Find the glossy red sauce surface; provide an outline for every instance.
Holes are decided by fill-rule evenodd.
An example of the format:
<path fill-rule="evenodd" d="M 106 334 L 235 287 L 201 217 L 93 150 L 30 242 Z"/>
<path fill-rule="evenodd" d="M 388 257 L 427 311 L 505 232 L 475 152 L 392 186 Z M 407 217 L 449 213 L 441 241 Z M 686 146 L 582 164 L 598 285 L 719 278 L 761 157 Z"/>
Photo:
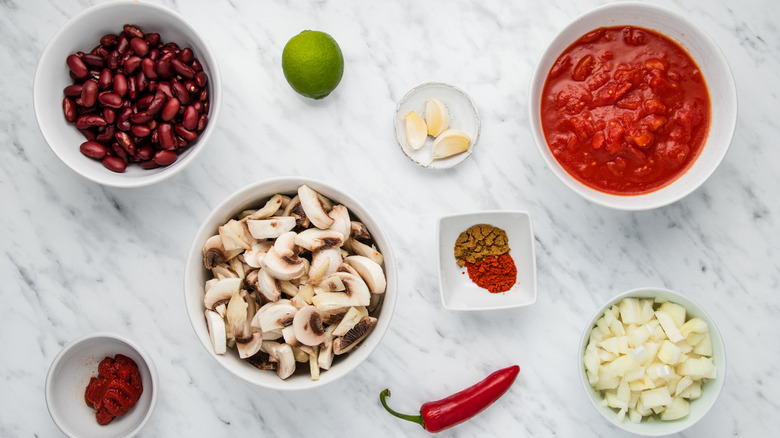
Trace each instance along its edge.
<path fill-rule="evenodd" d="M 696 64 L 683 48 L 663 35 L 647 29 L 623 26 L 596 29 L 577 40 L 560 55 L 549 72 L 542 94 L 541 112 L 544 135 L 554 156 L 569 174 L 584 184 L 602 192 L 623 195 L 634 195 L 654 191 L 674 181 L 688 169 L 700 153 L 707 136 L 710 122 L 710 101 L 705 81 Z"/>

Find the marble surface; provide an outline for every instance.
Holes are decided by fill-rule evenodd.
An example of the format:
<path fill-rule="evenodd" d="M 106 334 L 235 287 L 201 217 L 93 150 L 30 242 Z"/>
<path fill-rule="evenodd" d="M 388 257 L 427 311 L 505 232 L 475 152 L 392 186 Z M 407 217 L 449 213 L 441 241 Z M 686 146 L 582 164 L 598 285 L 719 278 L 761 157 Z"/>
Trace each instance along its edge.
<path fill-rule="evenodd" d="M 209 146 L 188 168 L 166 181 L 146 188 L 116 189 L 97 185 L 72 172 L 49 150 L 37 127 L 32 107 L 32 83 L 37 61 L 48 40 L 65 21 L 97 1 L 0 1 L 0 197 L 4 209 L 0 217 L 0 297 L 5 306 L 0 325 L 0 436 L 61 436 L 44 405 L 44 380 L 51 361 L 66 343 L 93 331 L 112 331 L 137 341 L 154 357 L 162 385 L 157 408 L 141 436 L 358 436 L 426 436 L 419 427 L 387 415 L 378 403 L 378 392 L 390 386 L 395 408 L 414 413 L 422 402 L 447 396 L 501 367 L 517 363 L 523 369 L 515 385 L 495 406 L 442 436 L 621 436 L 589 403 L 577 377 L 577 344 L 587 319 L 603 301 L 627 289 L 655 285 L 677 290 L 701 304 L 714 318 L 724 338 L 729 361 L 724 392 L 707 417 L 680 436 L 770 437 L 780 429 L 780 351 L 776 337 L 780 330 L 780 204 L 778 198 L 780 72 L 780 4 L 772 0 L 653 2 L 682 11 L 712 36 L 730 61 L 739 94 L 739 118 L 732 146 L 721 166 L 701 188 L 673 205 L 651 211 L 631 213 L 605 209 L 579 198 L 549 173 L 534 146 L 528 125 L 527 90 L 535 60 L 556 32 L 577 15 L 604 1 L 352 1 L 161 1 L 195 25 L 217 53 L 224 80 L 224 111 Z M 252 182 L 282 175 L 306 175 L 348 190 L 382 221 L 392 241 L 399 275 L 397 310 L 383 343 L 351 376 L 312 391 L 287 393 L 250 386 L 218 367 L 195 337 L 183 305 L 183 262 L 196 229 L 208 212 L 230 193 Z M 534 220 L 539 299 L 531 308 L 460 314 L 443 310 L 439 297 L 436 263 L 436 222 L 442 215 L 492 209 L 527 210 Z M 470 93 L 483 118 L 480 144 L 470 158 L 452 170 L 434 171 L 416 166 L 401 153 L 394 140 L 391 119 L 397 101 L 412 87 L 427 81 L 447 81 Z M 280 66 L 281 49 L 289 38 L 306 28 L 328 31 L 340 44 L 347 62 L 342 83 L 330 97 L 317 102 L 298 97 L 285 82 Z"/>

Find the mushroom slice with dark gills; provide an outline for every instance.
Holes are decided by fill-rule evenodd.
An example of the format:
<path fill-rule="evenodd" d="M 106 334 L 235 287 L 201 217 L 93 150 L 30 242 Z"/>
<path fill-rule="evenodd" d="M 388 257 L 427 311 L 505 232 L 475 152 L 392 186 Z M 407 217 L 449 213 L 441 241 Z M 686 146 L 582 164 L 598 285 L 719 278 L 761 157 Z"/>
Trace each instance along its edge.
<path fill-rule="evenodd" d="M 289 300 L 279 300 L 278 302 L 272 303 L 268 303 L 261 307 L 257 314 L 257 324 L 253 319 L 252 326 L 259 325 L 263 333 L 264 332 L 282 329 L 293 323 L 294 316 L 299 310 L 291 304 Z"/>
<path fill-rule="evenodd" d="M 328 229 L 341 233 L 343 237 L 343 240 L 347 240 L 351 234 L 351 223 L 349 211 L 344 205 L 338 204 L 333 207 L 327 215 L 334 221 Z"/>
<path fill-rule="evenodd" d="M 304 275 L 307 268 L 303 259 L 298 256 L 295 250 L 295 232 L 287 232 L 278 237 L 272 248 L 270 248 L 260 263 L 265 270 L 275 278 L 279 280 L 292 280 Z"/>
<path fill-rule="evenodd" d="M 204 305 L 206 309 L 213 310 L 217 306 L 228 302 L 234 294 L 240 290 L 241 283 L 241 279 L 237 278 L 225 278 L 214 283 L 206 292 L 204 298 Z"/>
<path fill-rule="evenodd" d="M 344 307 L 363 306 L 368 306 L 370 302 L 370 292 L 365 282 L 357 275 L 347 272 L 337 272 L 331 275 L 339 277 L 345 288 L 344 292 L 325 292 L 315 295 L 312 299 L 313 304 L 320 312 L 325 312 Z"/>
<path fill-rule="evenodd" d="M 368 286 L 371 293 L 374 294 L 381 294 L 385 292 L 386 288 L 386 278 L 383 269 L 378 263 L 367 257 L 356 255 L 346 257 L 344 262 L 355 269 Z"/>
<path fill-rule="evenodd" d="M 324 230 L 316 228 L 310 228 L 298 233 L 295 237 L 295 244 L 312 252 L 317 251 L 322 249 L 337 248 L 341 247 L 344 242 L 343 236 L 340 232 L 332 230 Z"/>
<path fill-rule="evenodd" d="M 285 379 L 291 376 L 295 370 L 296 362 L 294 354 L 291 346 L 287 344 L 283 344 L 273 341 L 264 341 L 260 349 L 269 355 L 269 360 L 277 364 L 277 374 L 281 379 Z"/>
<path fill-rule="evenodd" d="M 274 302 L 278 300 L 281 296 L 281 288 L 278 280 L 271 275 L 266 269 L 262 268 L 257 272 L 257 280 L 253 287 L 269 301 Z"/>
<path fill-rule="evenodd" d="M 244 261 L 249 267 L 254 268 L 261 268 L 260 262 L 267 252 L 273 245 L 273 241 L 265 240 L 267 241 L 257 242 L 253 243 L 251 250 L 245 251 L 243 254 Z"/>
<path fill-rule="evenodd" d="M 204 266 L 208 269 L 214 269 L 217 265 L 225 263 L 229 260 L 238 255 L 243 251 L 243 248 L 236 249 L 232 251 L 226 251 L 222 243 L 222 238 L 218 234 L 209 238 L 204 245 L 202 250 Z"/>
<path fill-rule="evenodd" d="M 296 225 L 296 219 L 292 216 L 278 216 L 272 218 L 256 220 L 247 219 L 246 224 L 250 234 L 256 239 L 269 239 L 278 237 L 284 233 L 292 230 Z"/>
<path fill-rule="evenodd" d="M 342 262 L 341 250 L 335 248 L 327 248 L 312 252 L 312 259 L 308 273 L 309 278 L 307 282 L 308 284 L 317 285 L 325 277 L 335 272 L 338 267 Z"/>
<path fill-rule="evenodd" d="M 366 316 L 346 333 L 343 336 L 335 338 L 333 342 L 333 351 L 335 355 L 343 354 L 349 351 L 362 341 L 370 332 L 376 324 L 377 320 L 376 318 L 370 316 Z"/>
<path fill-rule="evenodd" d="M 355 239 L 348 239 L 344 244 L 345 248 L 346 248 L 354 254 L 366 257 L 372 260 L 376 263 L 380 265 L 384 264 L 384 259 L 382 254 L 373 247 L 359 241 Z"/>
<path fill-rule="evenodd" d="M 371 241 L 371 236 L 366 226 L 362 222 L 356 221 L 350 221 L 350 238 L 358 240 L 365 242 Z"/>
<path fill-rule="evenodd" d="M 304 345 L 313 346 L 319 345 L 325 341 L 325 332 L 320 315 L 314 306 L 305 306 L 296 312 L 293 322 L 294 334 L 296 339 Z"/>
<path fill-rule="evenodd" d="M 236 346 L 238 350 L 240 359 L 244 359 L 248 358 L 259 352 L 263 341 L 263 337 L 261 333 L 256 332 L 251 334 L 250 338 L 236 338 Z"/>
<path fill-rule="evenodd" d="M 299 228 L 304 229 L 309 227 L 311 223 L 304 210 L 302 206 L 300 201 L 300 197 L 297 195 L 292 198 L 283 211 L 282 216 L 290 216 L 295 217 L 296 221 L 296 226 Z"/>
<path fill-rule="evenodd" d="M 324 198 L 320 194 L 310 187 L 304 184 L 298 188 L 298 194 L 301 204 L 306 215 L 314 226 L 321 229 L 326 229 L 333 225 L 334 219 L 329 216 L 326 207 L 330 201 L 324 203 Z"/>

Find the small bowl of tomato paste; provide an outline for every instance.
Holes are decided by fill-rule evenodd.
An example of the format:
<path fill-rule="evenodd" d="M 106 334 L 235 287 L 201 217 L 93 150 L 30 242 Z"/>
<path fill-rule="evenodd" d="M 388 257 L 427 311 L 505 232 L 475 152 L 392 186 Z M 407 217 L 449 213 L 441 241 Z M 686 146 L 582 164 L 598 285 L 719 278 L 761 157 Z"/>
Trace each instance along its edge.
<path fill-rule="evenodd" d="M 101 332 L 88 335 L 73 341 L 64 347 L 52 362 L 47 375 L 45 391 L 48 410 L 54 422 L 65 435 L 72 437 L 130 437 L 138 434 L 149 420 L 157 400 L 157 374 L 150 356 L 140 347 L 128 339 L 115 334 Z"/>
<path fill-rule="evenodd" d="M 533 75 L 530 93 L 531 128 L 541 155 L 555 175 L 567 186 L 585 198 L 600 205 L 623 210 L 644 210 L 665 206 L 686 196 L 704 183 L 720 164 L 730 146 L 736 123 L 737 104 L 736 89 L 729 65 L 715 42 L 695 24 L 676 12 L 649 4 L 617 3 L 592 10 L 575 19 L 556 36 L 543 53 Z"/>

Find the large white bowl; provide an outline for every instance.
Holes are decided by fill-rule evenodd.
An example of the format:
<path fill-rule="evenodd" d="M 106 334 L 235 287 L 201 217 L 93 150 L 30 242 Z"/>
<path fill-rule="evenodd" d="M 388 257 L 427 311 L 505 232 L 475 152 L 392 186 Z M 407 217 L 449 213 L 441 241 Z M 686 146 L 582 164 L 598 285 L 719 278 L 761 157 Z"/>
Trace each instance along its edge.
<path fill-rule="evenodd" d="M 98 332 L 75 340 L 65 346 L 52 362 L 46 378 L 45 394 L 48 410 L 53 420 L 63 433 L 70 437 L 79 438 L 111 438 L 130 437 L 139 433 L 149 420 L 156 404 L 158 391 L 157 373 L 151 358 L 141 347 L 120 335 Z M 135 406 L 126 414 L 113 420 L 107 425 L 98 424 L 95 415 L 96 411 L 85 404 L 84 394 L 91 377 L 97 376 L 99 363 L 106 357 L 113 357 L 122 354 L 136 361 L 142 381 L 143 392 Z"/>
<path fill-rule="evenodd" d="M 663 436 L 683 431 L 697 422 L 707 414 L 716 401 L 722 389 L 724 383 L 726 370 L 726 353 L 721 336 L 715 323 L 705 310 L 682 294 L 663 288 L 648 287 L 631 290 L 620 294 L 610 299 L 595 312 L 586 325 L 581 337 L 577 358 L 580 380 L 587 395 L 597 410 L 609 421 L 621 429 L 637 434 L 647 436 Z M 654 298 L 659 297 L 683 306 L 687 312 L 687 318 L 698 317 L 707 323 L 712 340 L 713 354 L 713 361 L 717 368 L 717 378 L 709 380 L 702 385 L 702 396 L 690 402 L 690 414 L 683 418 L 671 421 L 650 421 L 644 420 L 639 423 L 633 423 L 626 417 L 622 422 L 618 419 L 616 411 L 603 404 L 603 399 L 590 384 L 584 366 L 584 353 L 592 330 L 595 326 L 597 321 L 608 308 L 628 297 L 647 298 Z"/>
<path fill-rule="evenodd" d="M 184 298 L 189 317 L 197 336 L 210 355 L 223 367 L 235 375 L 249 382 L 263 387 L 280 390 L 298 390 L 322 386 L 346 375 L 360 365 L 379 344 L 390 324 L 395 306 L 397 281 L 395 263 L 389 240 L 379 222 L 356 200 L 340 189 L 315 180 L 298 177 L 281 177 L 252 184 L 239 190 L 231 195 L 215 208 L 205 219 L 196 234 L 186 260 L 184 284 Z M 236 351 L 230 349 L 224 355 L 216 355 L 213 351 L 204 314 L 204 285 L 212 273 L 203 266 L 202 248 L 206 240 L 217 233 L 217 228 L 246 209 L 259 208 L 273 195 L 279 193 L 294 195 L 301 184 L 306 184 L 335 203 L 341 203 L 367 227 L 379 250 L 384 256 L 384 269 L 387 280 L 387 286 L 381 306 L 371 314 L 377 318 L 377 323 L 369 335 L 351 351 L 341 356 L 337 356 L 329 370 L 323 370 L 318 381 L 312 381 L 308 373 L 297 373 L 285 380 L 281 380 L 275 372 L 257 369 L 246 361 L 239 359 Z"/>
<path fill-rule="evenodd" d="M 159 182 L 177 173 L 190 163 L 203 149 L 215 128 L 221 107 L 221 78 L 216 57 L 198 31 L 178 14 L 158 4 L 132 0 L 121 0 L 98 4 L 83 11 L 66 22 L 52 38 L 44 50 L 38 63 L 33 86 L 34 110 L 40 130 L 53 152 L 69 167 L 84 177 L 101 184 L 118 187 L 139 187 Z M 180 154 L 176 162 L 168 166 L 147 170 L 137 165 L 129 165 L 124 173 L 115 173 L 105 168 L 100 161 L 85 157 L 78 148 L 86 139 L 74 126 L 65 120 L 62 107 L 64 88 L 72 83 L 65 60 L 67 56 L 78 51 L 88 52 L 99 43 L 99 39 L 107 33 L 120 33 L 124 24 L 136 24 L 143 32 L 159 32 L 163 42 L 175 42 L 181 47 L 191 47 L 207 73 L 210 99 L 209 123 L 196 141 Z"/>
<path fill-rule="evenodd" d="M 614 3 L 594 9 L 576 18 L 557 35 L 544 51 L 536 66 L 531 82 L 529 105 L 532 132 L 540 153 L 554 175 L 575 192 L 589 201 L 608 207 L 625 210 L 644 210 L 665 206 L 685 197 L 703 184 L 719 165 L 729 148 L 736 125 L 737 107 L 737 95 L 732 73 L 725 57 L 714 41 L 697 25 L 679 13 L 655 5 L 640 3 Z M 700 155 L 689 169 L 675 181 L 660 189 L 646 194 L 624 196 L 605 193 L 586 186 L 573 177 L 558 163 L 547 144 L 541 122 L 541 94 L 550 68 L 561 53 L 578 38 L 592 30 L 602 27 L 613 27 L 622 25 L 631 25 L 655 30 L 680 44 L 697 63 L 707 83 L 711 105 L 711 118 L 708 137 Z"/>

